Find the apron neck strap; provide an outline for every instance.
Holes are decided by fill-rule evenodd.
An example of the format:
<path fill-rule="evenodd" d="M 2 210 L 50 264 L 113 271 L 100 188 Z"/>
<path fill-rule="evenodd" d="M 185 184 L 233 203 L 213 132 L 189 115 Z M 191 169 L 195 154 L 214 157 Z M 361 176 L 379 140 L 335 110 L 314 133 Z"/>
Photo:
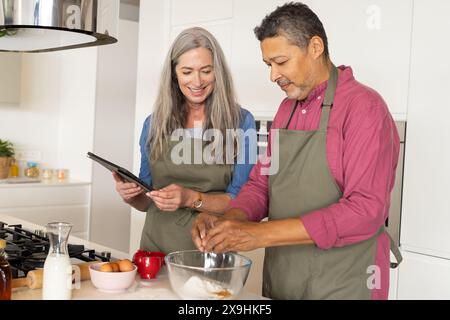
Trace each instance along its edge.
<path fill-rule="evenodd" d="M 285 129 L 287 130 L 288 129 L 294 114 L 295 114 L 296 111 L 300 102 L 297 100 L 296 100 L 293 105 L 294 105 L 294 106 L 291 112 L 288 120 L 284 128 Z"/>
<path fill-rule="evenodd" d="M 333 63 L 330 74 L 324 100 L 322 106 L 322 110 L 320 122 L 320 129 L 318 129 L 322 131 L 326 131 L 328 123 L 330 111 L 332 106 L 333 106 L 336 89 L 337 85 L 338 75 L 338 70 Z"/>

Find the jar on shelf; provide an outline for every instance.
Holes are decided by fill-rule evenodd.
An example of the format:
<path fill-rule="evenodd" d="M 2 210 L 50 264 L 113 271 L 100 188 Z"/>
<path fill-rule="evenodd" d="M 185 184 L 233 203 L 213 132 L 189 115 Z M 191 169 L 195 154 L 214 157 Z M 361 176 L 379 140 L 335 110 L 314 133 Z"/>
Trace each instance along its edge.
<path fill-rule="evenodd" d="M 42 179 L 47 180 L 52 180 L 54 177 L 54 170 L 52 169 L 47 169 L 49 168 L 42 170 Z"/>
<path fill-rule="evenodd" d="M 63 181 L 68 180 L 69 176 L 69 170 L 67 169 L 58 169 L 56 172 L 57 178 L 59 181 Z"/>
<path fill-rule="evenodd" d="M 24 172 L 25 177 L 32 178 L 38 178 L 40 174 L 40 171 L 38 167 L 37 163 L 33 162 L 28 162 L 27 165 L 27 167 Z"/>
<path fill-rule="evenodd" d="M 19 167 L 17 161 L 14 159 L 11 165 L 9 175 L 11 178 L 15 178 L 19 177 Z"/>

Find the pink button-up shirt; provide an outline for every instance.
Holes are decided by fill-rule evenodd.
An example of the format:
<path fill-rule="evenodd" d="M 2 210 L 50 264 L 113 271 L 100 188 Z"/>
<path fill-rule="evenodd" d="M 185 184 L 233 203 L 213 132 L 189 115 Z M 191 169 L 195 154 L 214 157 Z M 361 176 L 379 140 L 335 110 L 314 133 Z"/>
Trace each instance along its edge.
<path fill-rule="evenodd" d="M 385 102 L 377 92 L 356 81 L 351 68 L 341 66 L 336 93 L 328 125 L 326 155 L 331 172 L 342 192 L 343 196 L 336 204 L 304 214 L 301 219 L 309 235 L 319 248 L 326 249 L 345 246 L 363 241 L 373 236 L 385 222 L 388 216 L 390 204 L 390 194 L 393 189 L 400 145 L 398 131 Z M 253 168 L 248 182 L 242 188 L 237 198 L 230 202 L 229 208 L 238 208 L 244 210 L 251 221 L 259 221 L 268 216 L 268 176 L 260 174 L 261 169 L 269 166 L 258 162 Z M 300 104 L 289 126 L 288 130 L 318 130 L 322 104 L 328 82 L 324 82 L 314 89 L 305 101 Z M 374 280 L 374 285 L 381 284 L 381 288 L 377 288 L 372 291 L 372 299 L 387 299 L 389 284 L 389 238 L 383 233 L 377 240 L 377 254 L 375 262 L 381 272 L 379 281 Z M 282 103 L 272 124 L 272 129 L 284 128 L 287 122 L 294 102 L 286 98 Z M 270 155 L 271 145 L 269 138 L 268 154 Z"/>

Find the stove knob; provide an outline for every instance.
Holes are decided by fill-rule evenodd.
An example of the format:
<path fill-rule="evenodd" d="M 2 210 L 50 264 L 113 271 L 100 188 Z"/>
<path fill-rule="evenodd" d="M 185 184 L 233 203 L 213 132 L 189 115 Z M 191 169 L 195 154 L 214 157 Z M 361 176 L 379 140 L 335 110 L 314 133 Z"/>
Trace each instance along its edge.
<path fill-rule="evenodd" d="M 34 233 L 39 236 L 42 237 L 46 237 L 46 234 L 44 230 L 35 230 L 35 231 Z"/>
<path fill-rule="evenodd" d="M 111 258 L 111 252 L 103 251 L 105 252 L 101 252 L 100 255 L 101 256 L 107 259 L 108 259 L 108 262 Z"/>

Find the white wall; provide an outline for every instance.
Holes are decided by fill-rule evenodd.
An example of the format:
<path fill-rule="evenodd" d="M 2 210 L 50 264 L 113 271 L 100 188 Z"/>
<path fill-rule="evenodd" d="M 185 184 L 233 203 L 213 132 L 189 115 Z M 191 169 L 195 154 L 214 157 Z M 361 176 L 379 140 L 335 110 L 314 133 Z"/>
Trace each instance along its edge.
<path fill-rule="evenodd" d="M 60 67 L 60 54 L 56 53 L 44 53 L 39 55 L 33 54 L 23 54 L 22 65 L 16 72 L 22 72 L 21 93 L 20 102 L 19 106 L 7 107 L 0 105 L 0 137 L 12 141 L 16 150 L 35 150 L 40 151 L 42 157 L 41 161 L 44 165 L 53 166 L 57 166 L 57 153 L 59 105 Z"/>
<path fill-rule="evenodd" d="M 59 94 L 60 98 L 58 129 L 58 142 L 56 147 L 58 151 L 57 166 L 69 169 L 71 177 L 80 180 L 87 181 L 91 181 L 92 161 L 86 158 L 86 153 L 92 149 L 94 129 L 94 117 L 96 105 L 96 86 L 97 64 L 97 48 L 85 48 L 61 52 L 61 59 L 60 88 Z"/>
<path fill-rule="evenodd" d="M 138 142 L 145 118 L 152 112 L 158 89 L 161 69 L 167 50 L 167 40 L 169 36 L 169 30 L 167 25 L 169 20 L 168 13 L 168 9 L 169 1 L 163 0 L 146 0 L 141 2 L 140 7 L 139 40 L 137 84 L 135 122 L 134 159 L 134 163 L 133 167 L 135 172 L 139 172 L 140 166 L 140 152 Z M 143 225 L 145 220 L 145 213 L 139 212 L 133 209 L 131 215 L 130 244 L 129 250 L 131 254 L 138 249 Z"/>
<path fill-rule="evenodd" d="M 98 48 L 97 88 L 93 152 L 131 170 L 133 163 L 134 145 L 138 143 L 134 133 L 135 115 L 138 35 L 138 23 L 133 21 L 120 20 L 118 43 L 113 45 Z M 93 168 L 92 179 L 92 196 L 90 226 L 90 240 L 124 252 L 128 252 L 130 236 L 130 206 L 125 204 L 116 192 L 113 179 L 111 173 L 102 166 L 95 164 Z"/>

